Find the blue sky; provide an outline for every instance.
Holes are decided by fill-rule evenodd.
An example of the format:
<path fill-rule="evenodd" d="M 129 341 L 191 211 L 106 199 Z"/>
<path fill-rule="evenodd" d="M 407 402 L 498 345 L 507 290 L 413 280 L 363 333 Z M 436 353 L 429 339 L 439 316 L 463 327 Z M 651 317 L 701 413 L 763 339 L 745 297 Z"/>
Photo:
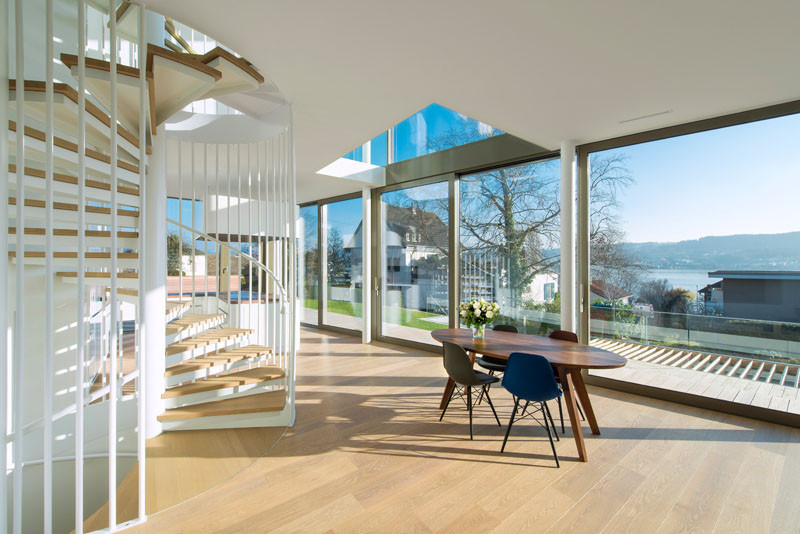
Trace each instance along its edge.
<path fill-rule="evenodd" d="M 634 184 L 620 195 L 622 223 L 628 242 L 677 241 L 712 235 L 779 233 L 800 230 L 800 114 L 623 148 L 615 150 L 629 156 L 626 164 L 635 180 Z"/>

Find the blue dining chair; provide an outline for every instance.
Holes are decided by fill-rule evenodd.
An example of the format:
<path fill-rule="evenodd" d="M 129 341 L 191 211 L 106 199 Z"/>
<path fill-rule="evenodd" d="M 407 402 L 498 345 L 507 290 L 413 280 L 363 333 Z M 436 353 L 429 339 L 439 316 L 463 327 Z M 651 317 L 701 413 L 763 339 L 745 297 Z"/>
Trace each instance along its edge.
<path fill-rule="evenodd" d="M 557 467 L 560 465 L 553 439 L 554 434 L 558 440 L 558 435 L 546 401 L 560 398 L 562 393 L 557 383 L 549 360 L 543 356 L 516 352 L 509 356 L 502 382 L 502 386 L 510 392 L 514 399 L 514 406 L 501 449 L 501 454 L 505 448 L 513 423 L 529 416 L 546 429 Z M 525 400 L 525 405 L 519 417 L 517 417 L 519 406 L 521 400 Z M 542 421 L 536 418 L 537 413 L 542 413 Z M 534 404 L 532 411 L 528 410 L 530 403 Z"/>

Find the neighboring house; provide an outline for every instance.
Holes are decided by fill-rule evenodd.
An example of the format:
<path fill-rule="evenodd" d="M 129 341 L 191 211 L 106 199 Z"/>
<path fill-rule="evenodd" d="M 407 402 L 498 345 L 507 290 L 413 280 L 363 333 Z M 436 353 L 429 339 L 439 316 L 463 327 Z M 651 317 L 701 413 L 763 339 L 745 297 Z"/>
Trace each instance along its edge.
<path fill-rule="evenodd" d="M 438 215 L 433 212 L 421 209 L 414 205 L 406 207 L 385 204 L 384 251 L 385 276 L 386 284 L 385 288 L 387 303 L 412 309 L 435 311 L 437 305 L 447 305 L 447 259 L 445 253 L 449 245 L 448 228 Z M 354 265 L 362 261 L 362 227 L 360 223 L 352 237 L 344 247 L 352 259 Z M 357 285 L 361 283 L 360 274 L 356 274 L 351 283 Z"/>
<path fill-rule="evenodd" d="M 723 297 L 722 280 L 708 285 L 698 291 L 703 303 L 706 314 L 722 313 L 723 309 Z"/>
<path fill-rule="evenodd" d="M 800 322 L 800 271 L 758 271 L 736 270 L 720 270 L 709 272 L 709 277 L 721 278 L 723 314 L 728 317 L 752 319 L 769 321 Z"/>
<path fill-rule="evenodd" d="M 630 292 L 602 280 L 592 280 L 590 288 L 590 296 L 592 303 L 596 300 L 606 300 L 619 302 L 623 304 L 630 304 L 633 296 Z"/>
<path fill-rule="evenodd" d="M 552 302 L 559 289 L 559 277 L 557 272 L 543 272 L 535 275 L 523 296 L 524 301 L 531 300 L 537 303 L 548 302 Z"/>

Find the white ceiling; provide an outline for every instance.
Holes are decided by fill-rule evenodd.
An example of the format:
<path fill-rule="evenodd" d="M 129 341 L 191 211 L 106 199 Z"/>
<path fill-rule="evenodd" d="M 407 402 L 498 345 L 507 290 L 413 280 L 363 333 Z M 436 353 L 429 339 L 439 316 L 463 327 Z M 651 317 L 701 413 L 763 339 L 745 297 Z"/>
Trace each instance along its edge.
<path fill-rule="evenodd" d="M 315 171 L 433 101 L 537 144 L 556 149 L 562 140 L 590 141 L 800 99 L 800 30 L 800 3 L 796 0 L 673 0 L 669 1 L 577 0 L 571 1 L 399 0 L 391 2 L 370 0 L 299 2 L 252 0 L 150 0 L 149 6 L 223 42 L 255 64 L 281 91 L 294 108 L 299 200 L 305 200 L 359 189 L 356 182 L 318 176 Z M 620 122 L 669 110 L 666 114 L 629 122 Z"/>

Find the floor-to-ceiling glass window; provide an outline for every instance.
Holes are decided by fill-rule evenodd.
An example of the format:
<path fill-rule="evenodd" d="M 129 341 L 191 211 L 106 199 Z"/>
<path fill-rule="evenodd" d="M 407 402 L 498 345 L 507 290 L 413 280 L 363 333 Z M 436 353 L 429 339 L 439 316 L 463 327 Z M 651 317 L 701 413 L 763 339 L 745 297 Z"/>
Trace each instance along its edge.
<path fill-rule="evenodd" d="M 380 195 L 380 235 L 381 249 L 380 268 L 382 272 L 380 333 L 385 336 L 431 344 L 435 343 L 429 332 L 449 325 L 448 276 L 449 234 L 449 183 L 445 181 L 387 192 Z"/>
<path fill-rule="evenodd" d="M 480 298 L 499 303 L 501 314 L 494 322 L 514 325 L 522 332 L 545 335 L 560 326 L 559 270 L 560 256 L 560 165 L 558 158 L 498 168 L 462 176 L 460 182 L 460 282 L 462 302 Z"/>
<path fill-rule="evenodd" d="M 320 205 L 323 223 L 325 284 L 324 306 L 322 317 L 323 324 L 353 330 L 361 330 L 363 326 L 362 312 L 363 262 L 362 231 L 362 201 L 359 197 Z"/>
<path fill-rule="evenodd" d="M 624 369 L 591 374 L 763 408 L 800 413 L 800 223 L 797 206 L 800 195 L 800 169 L 796 156 L 800 151 L 800 116 L 795 115 L 607 150 L 589 154 L 591 280 L 590 343 L 623 354 L 629 361 Z"/>
<path fill-rule="evenodd" d="M 319 267 L 320 263 L 319 250 L 318 207 L 315 203 L 314 205 L 304 206 L 299 209 L 300 217 L 300 227 L 298 233 L 300 237 L 299 250 L 298 286 L 301 305 L 301 322 L 314 325 L 318 323 L 319 293 Z"/>

